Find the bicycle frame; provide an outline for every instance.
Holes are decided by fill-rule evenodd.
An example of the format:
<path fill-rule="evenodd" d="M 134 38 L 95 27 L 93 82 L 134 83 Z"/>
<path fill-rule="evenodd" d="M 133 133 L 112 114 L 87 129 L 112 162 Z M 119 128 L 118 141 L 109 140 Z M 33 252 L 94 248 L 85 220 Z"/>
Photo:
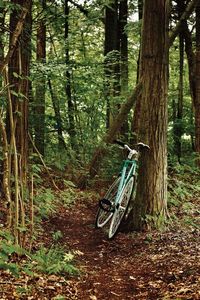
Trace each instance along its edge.
<path fill-rule="evenodd" d="M 119 202 L 123 189 L 126 185 L 131 176 L 136 174 L 137 164 L 137 160 L 132 160 L 126 159 L 128 160 L 124 160 L 121 173 L 121 178 L 118 189 L 117 194 L 115 200 L 115 205 L 116 207 L 119 203 Z M 130 165 L 130 169 L 128 170 L 128 168 Z M 127 169 L 128 171 L 127 173 Z"/>

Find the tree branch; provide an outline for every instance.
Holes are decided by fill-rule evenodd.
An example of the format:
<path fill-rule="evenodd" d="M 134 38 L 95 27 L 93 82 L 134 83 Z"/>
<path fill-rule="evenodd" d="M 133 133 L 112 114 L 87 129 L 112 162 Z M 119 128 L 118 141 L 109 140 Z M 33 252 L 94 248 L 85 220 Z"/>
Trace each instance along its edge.
<path fill-rule="evenodd" d="M 72 0 L 67 0 L 81 11 L 79 12 L 81 12 L 85 15 L 88 16 L 88 10 L 87 10 L 81 5 L 77 3 Z"/>
<path fill-rule="evenodd" d="M 200 0 L 192 0 L 188 5 L 180 18 L 179 22 L 177 24 L 173 30 L 170 36 L 169 37 L 169 48 L 171 47 L 175 39 L 179 33 L 182 27 L 183 21 L 187 19 L 188 19 L 188 18 L 192 13 L 196 6 L 200 1 Z"/>

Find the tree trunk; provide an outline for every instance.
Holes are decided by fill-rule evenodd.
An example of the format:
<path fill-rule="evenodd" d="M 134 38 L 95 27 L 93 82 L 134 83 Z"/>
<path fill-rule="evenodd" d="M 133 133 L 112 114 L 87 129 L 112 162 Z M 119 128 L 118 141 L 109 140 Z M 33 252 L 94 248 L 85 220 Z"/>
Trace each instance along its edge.
<path fill-rule="evenodd" d="M 48 79 L 48 84 L 51 97 L 54 110 L 56 123 L 57 124 L 58 142 L 58 146 L 59 150 L 67 149 L 63 135 L 63 131 L 62 120 L 60 113 L 60 106 L 59 108 L 58 100 L 56 96 L 53 91 L 51 81 L 52 80 Z"/>
<path fill-rule="evenodd" d="M 3 64 L 4 58 L 4 44 L 3 40 L 4 32 L 5 31 L 4 28 L 5 13 L 5 9 L 4 8 L 0 8 L 0 69 Z M 0 75 L 0 90 L 2 86 L 2 78 Z"/>
<path fill-rule="evenodd" d="M 106 128 L 109 128 L 111 123 L 111 109 L 112 111 L 110 100 L 114 93 L 112 92 L 119 88 L 119 81 L 116 77 L 117 69 L 119 65 L 119 59 L 117 51 L 119 51 L 118 36 L 118 0 L 110 0 L 109 5 L 106 5 L 105 10 L 105 31 L 104 54 L 105 58 L 104 67 L 105 79 L 104 92 L 106 104 Z M 116 82 L 115 88 L 113 85 L 113 78 Z"/>
<path fill-rule="evenodd" d="M 119 77 L 120 83 L 120 94 L 122 99 L 126 98 L 128 94 L 128 38 L 126 30 L 128 15 L 128 1 L 126 0 L 122 0 L 119 4 L 119 23 L 118 21 L 119 27 L 119 32 L 120 52 L 120 67 L 121 65 Z M 123 136 L 121 137 L 126 137 L 126 140 L 128 140 L 129 123 L 127 117 L 127 119 L 124 123 L 119 134 Z"/>
<path fill-rule="evenodd" d="M 140 101 L 139 139 L 150 146 L 150 151 L 146 152 L 141 155 L 139 169 L 137 194 L 133 204 L 132 217 L 131 223 L 133 229 L 139 230 L 143 227 L 145 223 L 157 226 L 165 220 L 167 205 L 167 99 L 168 73 L 168 40 L 167 36 L 168 24 L 168 13 L 169 5 L 167 0 L 154 0 L 156 1 L 145 0 L 144 4 L 141 45 L 140 79 L 143 87 L 141 97 L 136 101 Z"/>
<path fill-rule="evenodd" d="M 196 8 L 196 75 L 195 73 L 196 81 L 196 87 L 195 92 L 196 90 L 195 97 L 194 105 L 195 111 L 195 150 L 197 154 L 197 164 L 200 168 L 200 4 L 198 4 Z"/>
<path fill-rule="evenodd" d="M 183 29 L 182 29 L 179 34 L 179 74 L 178 95 L 178 100 L 177 107 L 175 107 L 174 130 L 174 150 L 177 157 L 179 163 L 181 163 L 181 154 L 182 150 L 181 147 L 182 145 L 181 140 L 183 131 L 182 127 L 183 107 L 183 81 L 184 61 L 184 38 Z M 183 0 L 177 2 L 178 13 L 180 18 L 185 9 L 185 4 Z M 185 26 L 181 27 L 184 28 L 184 27 Z"/>
<path fill-rule="evenodd" d="M 36 58 L 38 65 L 38 73 L 36 83 L 35 103 L 34 112 L 34 120 L 35 140 L 35 144 L 39 152 L 44 156 L 45 150 L 45 89 L 46 91 L 45 82 L 46 84 L 45 75 L 42 66 L 45 64 L 46 60 L 46 29 L 45 20 L 46 19 L 42 18 L 38 21 L 37 28 L 37 41 Z M 46 8 L 46 0 L 42 0 L 42 8 L 43 12 Z"/>
<path fill-rule="evenodd" d="M 69 125 L 68 132 L 70 137 L 70 141 L 72 149 L 74 149 L 76 145 L 76 139 L 75 141 L 76 136 L 75 121 L 75 111 L 74 104 L 72 99 L 71 86 L 71 76 L 69 70 L 69 64 L 70 60 L 69 53 L 69 9 L 68 0 L 65 0 L 65 51 L 66 71 L 66 85 L 65 87 L 67 100 L 68 110 L 68 121 Z"/>
<path fill-rule="evenodd" d="M 25 19 L 24 28 L 19 38 L 19 42 L 15 44 L 15 49 L 9 57 L 10 59 L 8 67 L 9 75 L 9 83 L 12 87 L 12 93 L 8 92 L 9 106 L 7 124 L 8 143 L 10 144 L 10 152 L 12 160 L 11 178 L 14 178 L 14 189 L 12 189 L 14 212 L 15 215 L 14 220 L 14 231 L 16 243 L 23 242 L 20 238 L 23 234 L 20 233 L 20 227 L 25 228 L 25 209 L 24 204 L 25 196 L 25 192 L 28 188 L 27 183 L 27 171 L 28 149 L 28 109 L 29 87 L 29 82 L 28 78 L 30 74 L 31 35 L 31 28 L 32 22 L 31 15 L 32 1 L 18 0 L 13 0 L 12 3 L 20 5 L 20 6 L 28 12 Z M 16 29 L 19 24 L 19 10 L 13 10 L 10 17 L 10 50 L 13 43 L 13 37 L 16 33 Z"/>
<path fill-rule="evenodd" d="M 132 145 L 136 143 L 137 143 L 138 136 L 137 138 L 138 132 L 139 121 L 140 109 L 140 103 L 141 102 L 137 101 L 135 106 L 134 111 L 133 117 L 131 125 L 131 131 L 132 133 L 130 142 Z M 138 0 L 138 16 L 140 21 L 142 20 L 143 14 L 143 0 Z M 137 61 L 137 83 L 139 80 L 139 71 L 140 59 L 140 55 L 141 49 L 139 49 L 139 53 Z M 141 36 L 140 37 L 141 39 Z M 141 45 L 141 42 L 140 43 Z"/>

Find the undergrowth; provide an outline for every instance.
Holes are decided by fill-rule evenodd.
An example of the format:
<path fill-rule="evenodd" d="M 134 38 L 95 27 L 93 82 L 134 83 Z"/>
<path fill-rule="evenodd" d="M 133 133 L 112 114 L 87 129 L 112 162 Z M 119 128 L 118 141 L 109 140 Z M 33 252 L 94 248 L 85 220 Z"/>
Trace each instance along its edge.
<path fill-rule="evenodd" d="M 199 218 L 200 214 L 200 170 L 196 168 L 186 165 L 182 165 L 178 164 L 169 170 L 168 189 L 168 205 L 170 212 L 173 221 L 179 222 L 181 224 L 187 226 L 192 226 L 196 228 L 200 229 L 200 222 Z"/>
<path fill-rule="evenodd" d="M 52 245 L 49 249 L 42 246 L 34 252 L 29 252 L 18 245 L 14 245 L 14 238 L 9 232 L 1 230 L 0 233 L 0 268 L 18 277 L 22 272 L 32 276 L 43 273 L 48 274 L 57 274 L 61 275 L 66 274 L 73 275 L 79 273 L 78 269 L 74 266 L 74 254 L 71 252 L 67 252 L 61 247 Z"/>

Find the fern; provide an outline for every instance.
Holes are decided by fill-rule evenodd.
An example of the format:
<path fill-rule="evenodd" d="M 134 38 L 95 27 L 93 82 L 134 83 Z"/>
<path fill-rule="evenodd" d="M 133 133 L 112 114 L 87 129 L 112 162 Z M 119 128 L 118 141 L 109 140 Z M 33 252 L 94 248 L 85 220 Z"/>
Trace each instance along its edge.
<path fill-rule="evenodd" d="M 52 247 L 49 249 L 45 249 L 47 248 L 43 247 L 37 251 L 33 256 L 32 254 L 32 259 L 34 260 L 35 264 L 34 268 L 38 271 L 43 273 L 52 274 L 63 274 L 61 273 L 75 274 L 79 271 L 78 270 L 73 264 L 73 262 L 74 256 L 70 254 L 66 254 L 63 249 L 56 247 Z"/>

